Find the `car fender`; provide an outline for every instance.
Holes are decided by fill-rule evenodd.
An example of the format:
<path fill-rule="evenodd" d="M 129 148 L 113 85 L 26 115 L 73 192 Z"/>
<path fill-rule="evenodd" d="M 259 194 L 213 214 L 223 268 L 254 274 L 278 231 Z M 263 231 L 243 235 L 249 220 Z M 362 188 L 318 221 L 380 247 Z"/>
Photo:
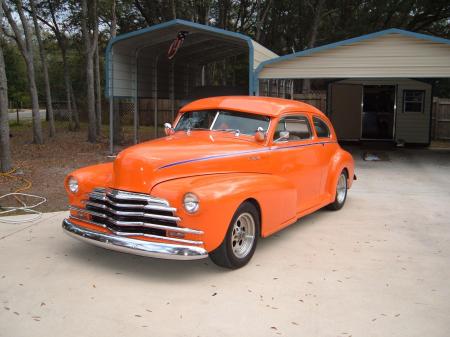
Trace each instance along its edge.
<path fill-rule="evenodd" d="M 151 195 L 168 200 L 172 206 L 177 208 L 177 214 L 181 219 L 181 226 L 200 230 L 204 232 L 202 239 L 207 250 L 212 251 L 222 243 L 234 213 L 241 203 L 248 199 L 253 199 L 259 206 L 261 217 L 261 235 L 266 236 L 274 232 L 284 224 L 288 224 L 296 220 L 296 213 L 297 195 L 295 186 L 285 179 L 275 175 L 254 173 L 232 173 L 228 174 L 218 174 L 181 178 L 162 182 L 152 188 Z M 188 192 L 195 193 L 200 201 L 200 209 L 194 214 L 190 214 L 185 211 L 182 201 L 184 196 Z"/>
<path fill-rule="evenodd" d="M 336 187 L 339 176 L 343 169 L 347 169 L 348 173 L 348 177 L 347 181 L 349 189 L 352 185 L 354 174 L 354 162 L 352 157 L 350 153 L 341 149 L 334 154 L 330 162 L 328 178 L 326 188 L 331 197 L 331 202 L 335 199 Z"/>
<path fill-rule="evenodd" d="M 94 165 L 82 168 L 74 171 L 67 175 L 65 179 L 65 186 L 69 200 L 69 204 L 75 206 L 84 208 L 83 200 L 88 198 L 88 194 L 96 187 L 103 187 L 108 186 L 111 184 L 113 172 L 113 163 L 104 163 L 102 164 Z M 79 184 L 79 189 L 77 193 L 73 193 L 68 190 L 68 180 L 70 177 L 74 177 L 78 180 Z"/>

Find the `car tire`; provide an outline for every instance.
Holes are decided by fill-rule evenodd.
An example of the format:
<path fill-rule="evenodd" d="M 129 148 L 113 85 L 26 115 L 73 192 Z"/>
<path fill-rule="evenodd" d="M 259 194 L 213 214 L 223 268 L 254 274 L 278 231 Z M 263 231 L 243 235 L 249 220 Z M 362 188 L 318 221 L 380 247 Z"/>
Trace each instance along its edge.
<path fill-rule="evenodd" d="M 217 265 L 226 268 L 235 269 L 242 267 L 248 263 L 252 257 L 256 248 L 258 239 L 260 234 L 260 217 L 257 208 L 250 202 L 243 202 L 236 211 L 231 221 L 225 237 L 223 241 L 219 247 L 210 253 L 211 260 Z"/>
<path fill-rule="evenodd" d="M 344 205 L 346 200 L 347 194 L 348 185 L 347 183 L 348 175 L 346 170 L 343 170 L 340 174 L 338 180 L 336 184 L 336 194 L 334 202 L 328 205 L 328 209 L 335 210 L 340 210 Z"/>

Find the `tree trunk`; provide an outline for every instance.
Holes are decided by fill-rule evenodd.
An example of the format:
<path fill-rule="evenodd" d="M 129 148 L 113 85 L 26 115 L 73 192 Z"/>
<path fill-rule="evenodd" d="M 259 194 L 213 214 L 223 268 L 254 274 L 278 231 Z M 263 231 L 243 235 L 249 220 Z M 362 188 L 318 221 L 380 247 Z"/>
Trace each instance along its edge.
<path fill-rule="evenodd" d="M 95 56 L 95 78 L 96 100 L 96 131 L 98 136 L 101 136 L 102 116 L 102 104 L 101 106 L 102 98 L 101 83 L 100 74 L 99 55 L 99 51 L 98 44 L 96 49 Z"/>
<path fill-rule="evenodd" d="M 312 7 L 312 8 L 314 15 L 313 22 L 311 27 L 311 31 L 310 38 L 308 44 L 308 49 L 312 48 L 315 46 L 317 38 L 319 26 L 320 26 L 323 9 L 325 2 L 325 0 L 318 0 L 314 7 Z M 312 91 L 311 90 L 311 83 L 310 79 L 304 79 L 303 82 L 302 87 L 302 91 L 303 93 Z"/>
<path fill-rule="evenodd" d="M 112 3 L 112 12 L 111 25 L 110 32 L 111 38 L 117 37 L 116 36 L 117 32 L 117 25 L 116 6 L 116 0 L 113 0 Z"/>
<path fill-rule="evenodd" d="M 29 1 L 30 4 L 34 26 L 35 28 L 36 37 L 38 44 L 43 71 L 44 81 L 45 85 L 46 101 L 47 115 L 47 119 L 49 122 L 49 136 L 52 137 L 55 135 L 55 125 L 53 108 L 52 101 L 50 84 L 48 72 L 48 66 L 47 62 L 45 49 L 42 42 L 41 35 L 36 13 L 36 9 L 35 5 L 34 0 Z"/>
<path fill-rule="evenodd" d="M 90 29 L 88 29 L 89 13 L 88 5 L 86 0 L 82 0 L 82 31 L 84 39 L 85 54 L 86 60 L 86 68 L 87 96 L 88 120 L 89 120 L 88 131 L 88 142 L 97 142 L 97 127 L 96 120 L 95 101 L 94 68 L 94 54 L 97 47 L 98 31 L 98 26 L 96 23 L 96 19 L 93 29 L 94 31 L 92 39 L 91 36 Z M 96 0 L 92 0 L 93 11 L 95 16 L 97 15 L 96 4 Z"/>
<path fill-rule="evenodd" d="M 43 144 L 42 128 L 40 116 L 38 96 L 35 78 L 35 72 L 33 58 L 33 47 L 31 39 L 31 34 L 29 28 L 28 23 L 24 14 L 21 0 L 17 0 L 16 3 L 17 10 L 22 24 L 25 39 L 22 38 L 22 34 L 17 25 L 12 15 L 10 10 L 5 1 L 2 1 L 2 7 L 16 38 L 16 41 L 26 64 L 29 90 L 32 102 L 32 115 L 33 137 L 33 142 L 37 144 Z"/>
<path fill-rule="evenodd" d="M 77 102 L 72 85 L 73 84 L 69 83 L 69 91 L 71 99 L 71 109 L 73 113 L 74 124 L 74 131 L 76 131 L 80 130 L 80 126 L 79 113 L 78 109 Z"/>
<path fill-rule="evenodd" d="M 264 10 L 262 9 L 261 0 L 258 0 L 257 5 L 257 16 L 256 29 L 256 33 L 255 37 L 256 41 L 260 42 L 261 40 L 262 29 L 272 4 L 271 5 L 272 0 L 267 0 L 266 7 Z"/>
<path fill-rule="evenodd" d="M 69 122 L 69 130 L 74 131 L 79 129 L 79 124 L 74 126 L 73 119 L 73 112 L 71 98 L 71 82 L 69 68 L 67 58 L 67 41 L 65 35 L 60 30 L 56 19 L 55 10 L 53 6 L 51 1 L 47 1 L 48 7 L 50 12 L 51 20 L 53 25 L 46 21 L 41 18 L 39 19 L 46 25 L 51 28 L 55 35 L 57 42 L 58 46 L 60 50 L 63 62 L 63 66 L 64 82 L 66 94 L 66 103 L 67 111 Z"/>
<path fill-rule="evenodd" d="M 2 45 L 0 43 L 0 172 L 6 172 L 11 170 L 12 165 L 10 143 L 9 116 L 8 113 L 8 99 L 7 80 L 6 76 Z M 0 23 L 3 18 L 3 11 L 0 7 Z M 0 34 L 3 34 L 1 27 L 0 28 Z"/>

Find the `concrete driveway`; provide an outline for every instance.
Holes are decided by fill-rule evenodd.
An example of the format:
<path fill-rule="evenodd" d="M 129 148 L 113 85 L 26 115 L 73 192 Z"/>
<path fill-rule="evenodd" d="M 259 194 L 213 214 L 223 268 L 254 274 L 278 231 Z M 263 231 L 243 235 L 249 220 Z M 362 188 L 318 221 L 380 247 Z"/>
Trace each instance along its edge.
<path fill-rule="evenodd" d="M 249 265 L 239 270 L 229 271 L 218 268 L 208 260 L 185 262 L 150 259 L 104 250 L 73 240 L 62 233 L 60 225 L 66 213 L 50 213 L 33 225 L 0 225 L 0 336 L 93 336 L 321 336 L 381 336 L 418 336 L 449 337 L 450 326 L 450 153 L 444 152 L 402 150 L 389 153 L 390 162 L 364 162 L 357 157 L 357 179 L 344 208 L 337 212 L 323 210 L 307 217 L 282 232 L 261 241 L 254 257 Z"/>

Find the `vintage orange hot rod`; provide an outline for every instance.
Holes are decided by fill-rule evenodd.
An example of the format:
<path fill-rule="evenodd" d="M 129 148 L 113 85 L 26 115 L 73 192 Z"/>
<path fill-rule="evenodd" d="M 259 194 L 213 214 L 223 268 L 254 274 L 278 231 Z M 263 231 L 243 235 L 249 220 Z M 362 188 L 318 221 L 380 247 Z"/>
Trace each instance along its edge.
<path fill-rule="evenodd" d="M 338 145 L 336 135 L 327 117 L 317 109 L 307 104 L 296 101 L 264 97 L 245 97 L 232 96 L 201 99 L 188 104 L 179 111 L 173 126 L 165 124 L 166 137 L 132 146 L 120 152 L 114 162 L 91 166 L 77 170 L 68 175 L 65 182 L 70 204 L 70 216 L 63 221 L 63 228 L 71 236 L 101 247 L 144 256 L 186 260 L 210 257 L 216 264 L 229 268 L 240 268 L 251 259 L 259 238 L 268 236 L 295 222 L 301 217 L 325 206 L 336 211 L 344 205 L 348 190 L 355 178 L 353 157 Z"/>

